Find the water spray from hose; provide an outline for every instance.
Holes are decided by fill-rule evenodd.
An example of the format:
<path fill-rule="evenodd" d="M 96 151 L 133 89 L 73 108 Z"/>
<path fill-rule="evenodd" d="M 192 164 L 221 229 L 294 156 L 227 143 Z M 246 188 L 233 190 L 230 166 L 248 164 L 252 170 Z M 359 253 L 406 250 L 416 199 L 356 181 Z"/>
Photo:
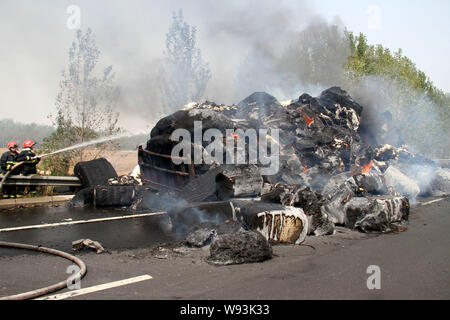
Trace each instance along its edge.
<path fill-rule="evenodd" d="M 49 153 L 41 155 L 36 156 L 35 158 L 41 158 L 46 157 L 64 152 L 75 150 L 81 148 L 92 145 L 120 139 L 132 136 L 131 134 L 121 134 L 119 135 L 112 136 L 108 137 L 105 137 L 90 141 L 85 142 L 72 146 L 68 147 Z"/>

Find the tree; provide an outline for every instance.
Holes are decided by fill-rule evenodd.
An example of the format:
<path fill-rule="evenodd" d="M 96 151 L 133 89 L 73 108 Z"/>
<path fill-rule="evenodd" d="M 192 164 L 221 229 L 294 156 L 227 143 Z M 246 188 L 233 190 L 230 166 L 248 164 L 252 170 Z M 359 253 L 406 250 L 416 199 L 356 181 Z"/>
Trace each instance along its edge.
<path fill-rule="evenodd" d="M 344 70 L 344 65 L 350 55 L 349 42 L 347 38 L 343 35 L 339 27 L 335 25 L 328 25 L 321 23 L 316 23 L 309 26 L 304 30 L 298 33 L 295 39 L 285 51 L 281 60 L 278 66 L 279 71 L 286 73 L 291 73 L 295 77 L 297 81 L 306 86 L 310 85 L 327 87 L 326 86 L 342 85 L 345 79 Z"/>
<path fill-rule="evenodd" d="M 172 24 L 166 36 L 166 50 L 164 53 L 164 64 L 161 70 L 161 80 L 163 96 L 163 106 L 166 112 L 170 112 L 179 108 L 192 101 L 198 101 L 202 98 L 208 82 L 211 77 L 211 73 L 208 64 L 202 60 L 200 49 L 196 49 L 196 28 L 188 25 L 183 19 L 182 11 L 180 9 L 178 14 L 174 13 Z"/>
<path fill-rule="evenodd" d="M 111 66 L 107 67 L 99 78 L 95 73 L 95 68 L 99 60 L 100 52 L 96 45 L 91 28 L 84 33 L 77 29 L 76 38 L 69 51 L 69 60 L 67 69 L 62 72 L 62 79 L 60 83 L 60 90 L 56 100 L 56 115 L 49 115 L 57 129 L 51 136 L 46 139 L 43 145 L 45 151 L 52 151 L 91 140 L 100 136 L 108 136 L 117 134 L 121 131 L 117 124 L 119 114 L 114 109 L 119 93 L 113 83 L 114 77 Z M 81 149 L 63 154 L 58 157 L 62 162 L 58 173 L 62 174 L 70 166 L 69 162 L 86 160 L 86 153 Z"/>
<path fill-rule="evenodd" d="M 448 137 L 450 130 L 450 101 L 449 96 L 435 86 L 423 71 L 419 70 L 415 64 L 407 57 L 403 53 L 401 49 L 393 53 L 381 45 L 369 45 L 366 36 L 361 33 L 357 37 L 350 32 L 345 32 L 350 44 L 350 55 L 347 60 L 345 67 L 352 84 L 350 89 L 356 97 L 359 93 L 365 98 L 372 95 L 379 105 L 374 107 L 384 107 L 392 113 L 401 130 L 406 141 L 414 149 L 428 156 L 441 157 L 448 157 L 450 151 Z M 376 95 L 369 93 L 368 87 L 376 88 Z"/>

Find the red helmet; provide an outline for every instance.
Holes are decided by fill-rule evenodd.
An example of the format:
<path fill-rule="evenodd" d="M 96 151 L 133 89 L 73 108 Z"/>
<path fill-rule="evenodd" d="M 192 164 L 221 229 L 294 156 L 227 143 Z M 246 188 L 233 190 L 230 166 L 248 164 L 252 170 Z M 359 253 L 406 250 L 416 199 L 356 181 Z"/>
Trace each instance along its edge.
<path fill-rule="evenodd" d="M 17 142 L 15 141 L 10 141 L 8 144 L 8 149 L 13 148 L 18 148 L 19 146 Z"/>
<path fill-rule="evenodd" d="M 36 143 L 34 141 L 30 140 L 26 140 L 23 144 L 23 148 L 29 148 L 35 145 Z"/>

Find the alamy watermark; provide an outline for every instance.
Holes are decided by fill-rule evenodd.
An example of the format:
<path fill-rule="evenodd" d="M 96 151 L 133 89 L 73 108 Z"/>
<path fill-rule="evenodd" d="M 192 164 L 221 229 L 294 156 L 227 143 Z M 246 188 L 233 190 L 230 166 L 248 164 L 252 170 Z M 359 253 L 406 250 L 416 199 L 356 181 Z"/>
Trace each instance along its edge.
<path fill-rule="evenodd" d="M 80 29 L 81 25 L 81 10 L 79 6 L 75 5 L 71 5 L 67 7 L 66 12 L 66 13 L 70 15 L 66 21 L 66 25 L 69 30 L 75 30 Z"/>
<path fill-rule="evenodd" d="M 71 275 L 66 279 L 67 288 L 71 290 L 77 290 L 81 289 L 80 267 L 77 265 L 71 265 L 66 269 L 66 273 Z"/>
<path fill-rule="evenodd" d="M 225 129 L 225 138 L 221 130 L 210 128 L 203 133 L 202 121 L 194 121 L 194 138 L 192 141 L 191 132 L 185 129 L 178 129 L 173 132 L 171 136 L 172 141 L 179 142 L 172 150 L 171 154 L 173 163 L 177 165 L 194 163 L 200 165 L 204 163 L 209 164 L 249 164 L 260 165 L 260 171 L 262 175 L 275 175 L 279 170 L 279 155 L 280 151 L 279 140 L 279 129 L 261 129 L 257 130 L 253 129 L 241 130 L 243 129 Z M 204 149 L 203 142 L 209 143 Z"/>
<path fill-rule="evenodd" d="M 371 275 L 367 278 L 367 288 L 370 290 L 381 290 L 381 268 L 376 265 L 372 265 L 367 268 L 367 274 Z"/>

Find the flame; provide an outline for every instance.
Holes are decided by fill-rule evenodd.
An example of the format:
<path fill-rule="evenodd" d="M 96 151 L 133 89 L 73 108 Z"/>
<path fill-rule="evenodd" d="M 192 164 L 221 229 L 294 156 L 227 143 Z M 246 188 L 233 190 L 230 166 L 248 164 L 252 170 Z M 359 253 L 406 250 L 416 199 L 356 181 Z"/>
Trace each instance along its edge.
<path fill-rule="evenodd" d="M 311 118 L 304 112 L 303 108 L 301 111 L 305 121 L 307 124 L 309 128 L 311 125 L 314 121 L 315 120 Z"/>
<path fill-rule="evenodd" d="M 308 170 L 306 166 L 303 166 L 304 173 L 305 172 Z"/>
<path fill-rule="evenodd" d="M 372 168 L 373 167 L 373 163 L 372 159 L 369 163 L 364 165 L 363 168 L 362 173 L 364 174 L 368 174 Z"/>
<path fill-rule="evenodd" d="M 236 140 L 237 140 L 239 136 L 235 133 L 233 132 L 232 131 L 231 136 Z"/>

